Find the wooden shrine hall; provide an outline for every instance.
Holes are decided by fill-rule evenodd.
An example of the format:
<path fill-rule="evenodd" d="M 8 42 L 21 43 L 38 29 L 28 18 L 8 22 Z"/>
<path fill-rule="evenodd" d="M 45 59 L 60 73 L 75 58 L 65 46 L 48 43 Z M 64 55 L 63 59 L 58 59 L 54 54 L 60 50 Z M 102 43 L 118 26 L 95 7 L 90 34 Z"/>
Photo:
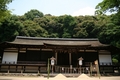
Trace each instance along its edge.
<path fill-rule="evenodd" d="M 117 51 L 117 49 L 113 48 L 109 45 L 103 44 L 100 43 L 98 39 L 91 38 L 87 39 L 66 38 L 45 38 L 33 37 L 29 37 L 17 36 L 15 40 L 12 42 L 5 42 L 0 44 L 0 72 L 41 72 L 45 73 L 47 72 L 47 68 L 48 58 L 54 57 L 55 59 L 54 73 L 55 72 L 57 73 L 62 72 L 66 72 L 70 73 L 71 72 L 67 70 L 71 69 L 69 68 L 74 69 L 72 68 L 77 69 L 73 71 L 75 72 L 79 68 L 78 59 L 78 58 L 82 57 L 83 58 L 83 62 L 82 69 L 84 69 L 87 67 L 89 68 L 91 62 L 93 65 L 93 70 L 94 68 L 94 61 L 97 60 L 98 60 L 99 65 L 101 73 L 104 69 L 105 72 L 113 72 L 113 67 L 112 60 L 111 56 L 114 51 Z M 108 69 L 109 67 L 109 71 Z"/>

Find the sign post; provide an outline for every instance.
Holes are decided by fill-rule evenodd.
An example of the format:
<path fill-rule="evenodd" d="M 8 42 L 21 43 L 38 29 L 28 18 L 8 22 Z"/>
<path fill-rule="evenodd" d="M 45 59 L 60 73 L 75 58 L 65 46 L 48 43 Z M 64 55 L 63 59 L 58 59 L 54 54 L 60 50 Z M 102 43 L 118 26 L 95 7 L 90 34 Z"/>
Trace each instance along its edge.
<path fill-rule="evenodd" d="M 92 62 L 90 62 L 90 76 L 92 76 Z"/>
<path fill-rule="evenodd" d="M 49 59 L 51 60 L 52 72 L 53 74 L 53 68 L 55 64 L 55 59 L 56 58 L 52 57 Z"/>
<path fill-rule="evenodd" d="M 99 69 L 98 60 L 97 60 L 95 61 L 94 62 L 97 70 L 97 74 L 100 79 L 100 74 Z"/>
<path fill-rule="evenodd" d="M 79 71 L 80 69 L 80 73 L 81 75 L 81 70 L 82 62 L 83 58 L 81 57 L 77 60 L 79 60 L 79 64 L 80 68 Z"/>
<path fill-rule="evenodd" d="M 47 68 L 48 74 L 48 80 L 49 78 L 49 74 L 50 70 L 49 66 L 50 68 L 49 63 L 49 57 L 48 59 L 48 70 Z"/>

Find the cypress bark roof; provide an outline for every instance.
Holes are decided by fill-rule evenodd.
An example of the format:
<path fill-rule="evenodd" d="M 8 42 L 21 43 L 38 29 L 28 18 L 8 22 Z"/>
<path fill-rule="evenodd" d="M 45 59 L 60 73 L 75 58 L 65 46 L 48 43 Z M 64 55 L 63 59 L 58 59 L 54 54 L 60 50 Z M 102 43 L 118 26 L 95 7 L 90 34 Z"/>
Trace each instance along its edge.
<path fill-rule="evenodd" d="M 9 42 L 7 43 L 13 44 L 28 45 L 51 45 L 56 46 L 54 45 L 59 46 L 95 46 L 93 47 L 97 46 L 95 47 L 100 46 L 108 46 L 108 45 L 100 43 L 98 39 L 94 38 L 85 38 L 87 39 L 79 38 L 81 39 L 75 38 L 45 38 L 33 37 L 29 37 L 17 36 L 15 40 L 13 42 Z"/>

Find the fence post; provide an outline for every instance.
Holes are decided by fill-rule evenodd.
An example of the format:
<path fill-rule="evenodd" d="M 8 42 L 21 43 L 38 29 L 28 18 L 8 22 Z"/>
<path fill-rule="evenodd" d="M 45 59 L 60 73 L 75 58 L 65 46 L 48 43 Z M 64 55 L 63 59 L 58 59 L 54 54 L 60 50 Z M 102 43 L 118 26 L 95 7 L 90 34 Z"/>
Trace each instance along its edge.
<path fill-rule="evenodd" d="M 92 61 L 90 64 L 90 76 L 92 76 Z"/>

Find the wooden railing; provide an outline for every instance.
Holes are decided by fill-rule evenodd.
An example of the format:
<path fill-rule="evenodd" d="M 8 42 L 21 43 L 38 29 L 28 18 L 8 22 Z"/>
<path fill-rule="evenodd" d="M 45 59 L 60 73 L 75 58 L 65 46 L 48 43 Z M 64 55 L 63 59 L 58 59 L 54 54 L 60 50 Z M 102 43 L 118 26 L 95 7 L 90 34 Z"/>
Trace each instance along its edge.
<path fill-rule="evenodd" d="M 17 61 L 17 64 L 48 64 L 44 61 Z"/>
<path fill-rule="evenodd" d="M 12 61 L 4 61 L 0 63 L 5 64 L 47 64 L 47 62 L 43 61 L 16 61 L 18 62 Z"/>
<path fill-rule="evenodd" d="M 101 62 L 100 65 L 112 65 L 112 63 L 110 62 Z"/>

